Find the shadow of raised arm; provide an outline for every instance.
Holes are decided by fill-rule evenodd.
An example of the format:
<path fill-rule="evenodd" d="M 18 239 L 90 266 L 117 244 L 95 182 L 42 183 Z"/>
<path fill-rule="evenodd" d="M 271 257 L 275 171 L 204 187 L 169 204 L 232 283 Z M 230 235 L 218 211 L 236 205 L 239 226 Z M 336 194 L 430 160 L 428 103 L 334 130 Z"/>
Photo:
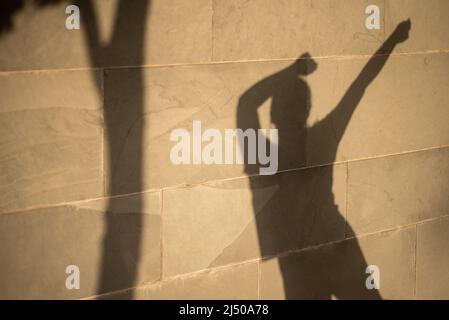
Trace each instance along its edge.
<path fill-rule="evenodd" d="M 400 23 L 388 38 L 370 59 L 357 77 L 352 83 L 336 107 L 320 122 L 324 123 L 330 121 L 332 122 L 332 127 L 334 128 L 337 141 L 339 142 L 343 135 L 355 109 L 359 103 L 366 89 L 373 80 L 375 79 L 382 69 L 390 56 L 396 45 L 408 39 L 408 35 L 411 27 L 411 20 L 407 20 Z"/>
<path fill-rule="evenodd" d="M 275 80 L 278 76 L 275 74 L 258 82 L 244 92 L 239 99 L 237 109 L 237 128 L 241 129 L 244 131 L 247 129 L 254 129 L 256 130 L 260 128 L 260 123 L 258 118 L 257 109 L 268 99 L 273 95 L 273 89 Z"/>

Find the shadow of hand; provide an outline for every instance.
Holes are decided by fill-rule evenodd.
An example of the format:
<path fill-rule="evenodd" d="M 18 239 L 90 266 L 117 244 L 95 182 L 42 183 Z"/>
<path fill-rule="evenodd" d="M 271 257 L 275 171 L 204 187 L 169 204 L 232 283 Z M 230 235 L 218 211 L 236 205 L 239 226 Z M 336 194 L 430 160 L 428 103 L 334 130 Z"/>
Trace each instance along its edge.
<path fill-rule="evenodd" d="M 400 23 L 399 23 L 394 32 L 393 35 L 394 38 L 398 43 L 406 41 L 409 37 L 409 32 L 411 28 L 411 21 L 412 20 L 408 19 L 404 21 Z"/>

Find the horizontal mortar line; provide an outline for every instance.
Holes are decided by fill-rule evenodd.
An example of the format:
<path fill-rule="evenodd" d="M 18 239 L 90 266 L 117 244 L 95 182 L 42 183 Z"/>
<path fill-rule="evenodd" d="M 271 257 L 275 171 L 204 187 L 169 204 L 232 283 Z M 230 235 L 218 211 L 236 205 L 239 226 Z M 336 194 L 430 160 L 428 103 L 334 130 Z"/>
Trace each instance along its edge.
<path fill-rule="evenodd" d="M 323 243 L 303 248 L 290 250 L 286 251 L 282 253 L 270 256 L 263 257 L 259 259 L 261 262 L 275 258 L 285 257 L 291 254 L 301 253 L 300 252 L 320 249 L 320 248 L 337 244 L 347 241 L 358 240 L 364 239 L 371 236 L 383 234 L 402 230 L 406 229 L 423 224 L 440 220 L 444 220 L 449 219 L 449 213 L 445 213 L 435 217 L 429 218 L 422 220 L 413 222 L 406 224 L 378 230 L 370 232 L 357 234 L 357 235 L 338 240 Z"/>
<path fill-rule="evenodd" d="M 238 60 L 215 61 L 195 62 L 156 64 L 127 65 L 119 66 L 84 67 L 63 68 L 45 69 L 14 70 L 6 71 L 0 71 L 0 76 L 10 75 L 25 73 L 44 73 L 76 71 L 94 71 L 109 70 L 132 69 L 144 69 L 172 67 L 193 66 L 212 65 L 231 64 L 265 62 L 276 62 L 301 60 L 320 59 L 335 59 L 339 60 L 356 59 L 364 59 L 374 57 L 379 57 L 388 55 L 391 56 L 410 56 L 419 55 L 449 53 L 449 49 L 445 49 L 441 50 L 432 50 L 408 52 L 400 53 L 402 52 L 395 52 L 388 54 L 371 54 L 349 55 L 331 55 L 315 56 L 304 58 L 293 57 L 287 58 L 246 59 Z"/>
<path fill-rule="evenodd" d="M 77 300 L 90 300 L 101 297 L 105 297 L 116 294 L 130 291 L 130 290 L 139 289 L 143 287 L 147 287 L 152 284 L 152 285 L 156 285 L 160 283 L 161 282 L 160 280 L 156 280 L 156 281 L 146 284 L 142 284 L 126 288 L 107 292 L 86 297 L 84 297 Z"/>
<path fill-rule="evenodd" d="M 0 216 L 5 215 L 21 213 L 28 211 L 43 209 L 48 209 L 60 207 L 69 207 L 74 206 L 85 203 L 95 201 L 106 200 L 129 197 L 138 195 L 154 193 L 161 193 L 163 189 L 159 188 L 160 189 L 149 189 L 142 191 L 117 195 L 103 196 L 85 199 L 64 202 L 45 205 L 29 206 L 31 207 L 20 208 L 9 211 L 0 212 Z"/>
<path fill-rule="evenodd" d="M 355 162 L 359 162 L 376 159 L 385 158 L 416 153 L 429 151 L 441 149 L 449 148 L 449 145 L 443 145 L 441 146 L 437 146 L 425 148 L 409 150 L 399 152 L 395 153 L 377 155 L 344 160 L 337 161 L 295 168 L 280 170 L 276 172 L 276 174 L 292 172 L 324 167 L 340 165 L 345 164 L 350 164 Z M 196 185 L 203 185 L 212 184 L 218 182 L 222 182 L 235 180 L 247 178 L 260 177 L 266 177 L 266 175 L 254 174 L 246 175 L 221 179 L 206 181 L 208 182 L 199 183 Z M 169 189 L 176 189 L 181 188 L 184 186 L 173 186 Z M 164 191 L 170 187 L 166 187 L 168 188 L 163 188 Z M 192 185 L 183 185 L 189 187 Z"/>
<path fill-rule="evenodd" d="M 130 287 L 96 295 L 91 296 L 82 298 L 81 300 L 87 300 L 92 299 L 98 297 L 104 297 L 115 294 L 129 291 L 135 289 L 141 289 L 159 286 L 170 283 L 177 280 L 183 280 L 195 277 L 199 275 L 210 275 L 218 273 L 247 265 L 252 264 L 260 260 L 261 259 L 254 259 L 250 260 L 246 260 L 241 262 L 219 266 L 213 268 L 209 268 L 198 270 L 188 273 L 180 274 L 172 276 L 151 282 L 139 284 L 135 286 Z"/>
<path fill-rule="evenodd" d="M 333 166 L 376 159 L 391 157 L 435 150 L 449 148 L 449 143 L 448 145 L 444 145 L 425 148 L 409 150 L 395 153 L 378 155 L 371 156 L 338 161 L 295 168 L 280 170 L 275 173 L 277 174 L 300 171 L 324 167 Z M 193 183 L 182 183 L 164 187 L 145 190 L 143 191 L 126 194 L 111 196 L 111 198 L 124 197 L 153 192 L 162 191 L 161 192 L 182 189 L 186 189 L 201 186 L 205 186 L 213 184 L 259 177 L 269 177 L 271 176 L 256 174 L 247 174 L 239 176 L 224 178 L 200 181 Z M 84 200 L 80 200 L 71 202 L 66 204 L 90 201 L 92 199 L 88 199 Z M 100 198 L 101 199 L 108 199 L 108 197 Z"/>
<path fill-rule="evenodd" d="M 261 177 L 274 177 L 275 175 L 270 176 L 257 174 L 252 174 L 250 175 L 242 175 L 233 177 L 209 180 L 192 183 L 182 183 L 170 186 L 159 188 L 153 188 L 129 193 L 125 193 L 117 195 L 103 196 L 86 199 L 69 201 L 59 203 L 26 207 L 0 212 L 0 216 L 2 215 L 15 214 L 33 210 L 61 207 L 68 207 L 92 201 L 115 199 L 147 194 L 153 193 L 157 193 L 174 190 L 187 189 L 199 186 L 206 186 L 224 182 L 241 180 L 250 178 Z M 280 170 L 275 173 L 277 174 L 300 171 L 318 168 L 348 164 L 371 160 L 424 152 L 449 148 L 449 145 L 444 145 L 438 146 L 409 150 L 395 153 L 371 156 L 338 161 L 289 169 Z"/>
<path fill-rule="evenodd" d="M 379 230 L 367 233 L 360 234 L 343 239 L 327 242 L 298 249 L 288 250 L 278 254 L 262 257 L 252 259 L 210 268 L 206 268 L 187 273 L 177 275 L 164 278 L 158 281 L 148 283 L 144 283 L 131 287 L 84 298 L 82 299 L 91 299 L 97 297 L 104 297 L 122 292 L 126 292 L 135 289 L 142 289 L 159 286 L 164 284 L 173 282 L 177 280 L 183 280 L 193 278 L 197 276 L 213 274 L 255 263 L 278 258 L 286 257 L 290 255 L 313 250 L 317 250 L 321 248 L 338 244 L 348 241 L 363 239 L 371 236 L 398 231 L 421 225 L 427 223 L 436 221 L 449 219 L 449 213 L 446 214 L 403 225 Z"/>
<path fill-rule="evenodd" d="M 440 146 L 437 146 L 419 149 L 409 150 L 395 153 L 378 155 L 371 156 L 338 161 L 307 166 L 295 168 L 279 170 L 275 174 L 279 174 L 299 171 L 338 165 L 348 164 L 370 160 L 384 158 L 429 151 L 441 149 L 449 148 L 449 145 L 444 145 Z M 219 183 L 259 177 L 270 177 L 269 175 L 251 174 L 246 175 L 242 175 L 233 177 L 217 179 L 202 181 L 194 183 L 182 183 L 175 185 L 164 187 L 160 189 L 164 192 L 173 190 L 193 188 L 192 187 L 213 185 Z"/>

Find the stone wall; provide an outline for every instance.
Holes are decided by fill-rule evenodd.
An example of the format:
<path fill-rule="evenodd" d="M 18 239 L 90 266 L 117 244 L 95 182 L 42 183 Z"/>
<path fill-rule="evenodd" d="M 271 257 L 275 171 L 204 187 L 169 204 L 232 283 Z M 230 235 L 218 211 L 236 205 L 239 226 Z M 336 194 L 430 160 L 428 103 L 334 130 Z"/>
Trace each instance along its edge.
<path fill-rule="evenodd" d="M 406 299 L 449 298 L 449 43 L 448 0 L 179 0 L 125 1 L 117 8 L 118 1 L 78 1 L 82 19 L 80 30 L 66 30 L 66 1 L 38 5 L 30 1 L 14 14 L 12 27 L 0 35 L 0 299 L 47 298 L 227 299 L 366 298 Z M 260 175 L 249 166 L 210 164 L 174 165 L 170 160 L 170 133 L 179 127 L 191 131 L 195 119 L 205 128 L 238 129 L 241 123 L 279 128 L 279 172 L 273 176 Z M 412 24 L 409 39 L 396 45 L 390 56 L 376 51 L 402 21 L 409 18 Z M 373 4 L 380 8 L 381 29 L 367 31 L 365 7 Z M 365 285 L 367 265 L 379 266 L 380 290 L 368 290 Z M 66 289 L 67 265 L 80 267 L 80 289 Z M 379 74 L 362 73 L 367 62 L 379 68 Z M 305 64 L 308 75 L 295 74 Z M 305 51 L 311 55 L 297 60 Z"/>

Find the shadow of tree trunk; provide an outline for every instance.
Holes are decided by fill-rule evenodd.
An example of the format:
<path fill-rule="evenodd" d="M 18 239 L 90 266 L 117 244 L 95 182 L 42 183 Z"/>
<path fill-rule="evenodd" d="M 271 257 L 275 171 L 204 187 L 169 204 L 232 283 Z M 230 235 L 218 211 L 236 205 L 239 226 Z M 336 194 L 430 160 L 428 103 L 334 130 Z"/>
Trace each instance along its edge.
<path fill-rule="evenodd" d="M 142 71 L 139 67 L 144 63 L 145 27 L 149 14 L 150 0 L 118 0 L 117 14 L 114 22 L 111 40 L 106 44 L 101 43 L 97 16 L 94 7 L 94 0 L 76 0 L 72 2 L 80 8 L 81 22 L 81 31 L 85 32 L 90 64 L 96 74 L 100 67 L 103 73 L 102 82 L 95 77 L 99 95 L 104 97 L 105 151 L 104 157 L 108 160 L 108 167 L 104 174 L 106 183 L 105 190 L 107 196 L 124 194 L 142 191 L 142 162 L 144 90 Z M 132 287 L 137 279 L 141 245 L 141 235 L 143 218 L 143 197 L 136 197 L 133 201 L 132 212 L 121 213 L 116 210 L 116 201 L 110 199 L 106 214 L 106 229 L 103 240 L 102 255 L 97 293 L 99 294 Z M 67 1 L 65 0 L 9 0 L 0 2 L 0 35 L 13 29 L 13 16 L 25 8 L 26 3 L 42 7 Z M 117 66 L 133 66 L 134 75 L 121 82 L 120 76 L 109 82 L 108 75 Z M 118 104 L 110 102 L 119 96 L 128 103 Z M 130 292 L 128 298 L 133 298 Z M 124 148 L 125 144 L 130 147 Z M 114 92 L 112 97 L 110 91 Z"/>
<path fill-rule="evenodd" d="M 115 77 L 110 82 L 108 77 L 109 72 L 115 72 L 107 68 L 118 66 L 141 66 L 144 61 L 145 25 L 149 11 L 150 1 L 146 0 L 125 1 L 121 0 L 119 2 L 111 40 L 105 45 L 101 44 L 98 29 L 97 19 L 94 10 L 92 0 L 79 0 L 75 3 L 80 9 L 82 20 L 82 27 L 85 31 L 88 43 L 88 48 L 92 67 L 103 67 L 104 81 L 97 86 L 104 99 L 105 145 L 105 155 L 108 165 L 105 174 L 107 178 L 106 195 L 117 195 L 142 191 L 143 156 L 142 151 L 144 128 L 143 122 L 144 94 L 142 69 L 138 68 L 133 69 L 134 75 L 121 82 L 120 77 Z M 102 258 L 97 293 L 101 294 L 134 286 L 137 280 L 141 245 L 143 215 L 142 211 L 143 201 L 142 197 L 136 197 L 133 203 L 133 212 L 122 213 L 116 212 L 114 199 L 110 199 L 106 215 L 106 229 L 103 240 Z M 120 94 L 124 101 L 132 103 L 120 104 L 111 103 L 109 90 L 115 90 L 114 97 Z M 128 296 L 123 298 L 132 298 L 132 294 L 130 290 Z M 130 148 L 123 148 L 125 142 Z"/>

